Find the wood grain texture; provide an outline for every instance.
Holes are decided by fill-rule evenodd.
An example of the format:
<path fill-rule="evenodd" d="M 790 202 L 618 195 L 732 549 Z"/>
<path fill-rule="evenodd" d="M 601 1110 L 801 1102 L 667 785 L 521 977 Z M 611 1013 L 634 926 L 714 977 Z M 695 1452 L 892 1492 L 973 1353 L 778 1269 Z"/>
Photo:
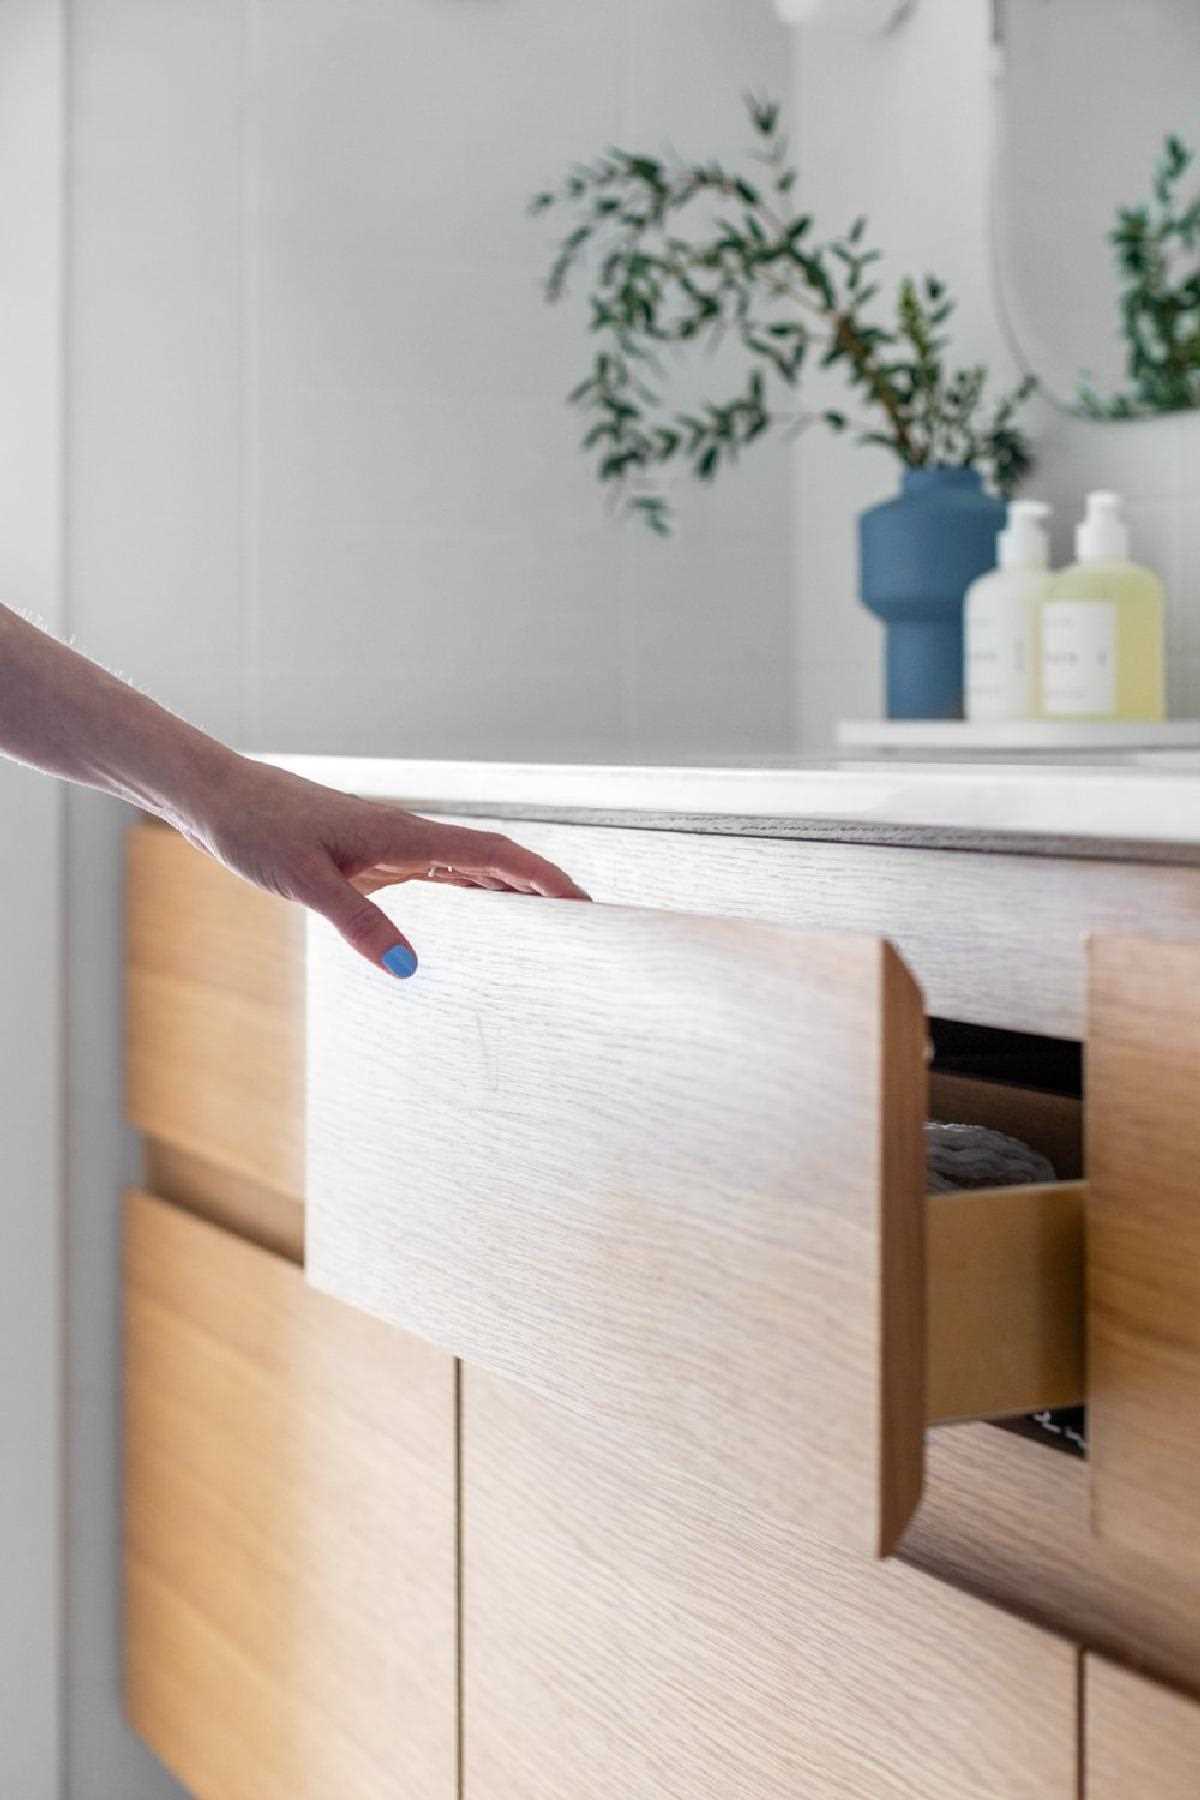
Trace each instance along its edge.
<path fill-rule="evenodd" d="M 1083 1800 L 1195 1800 L 1200 1791 L 1200 1704 L 1090 1655 L 1084 1667 L 1084 1732 L 1086 1777 Z"/>
<path fill-rule="evenodd" d="M 1075 1800 L 1076 1653 L 1071 1646 L 899 1564 L 867 1564 L 657 1461 L 654 1444 L 616 1410 L 586 1418 L 470 1367 L 464 1369 L 464 1793 L 469 1800 L 696 1800 L 698 1796 L 798 1800 Z"/>
<path fill-rule="evenodd" d="M 1147 1672 L 1200 1693 L 1200 1582 L 1183 1567 L 1171 1570 L 1090 1532 L 1088 1463 L 1035 1441 L 985 1425 L 957 1425 L 931 1431 L 927 1437 L 925 1494 L 901 1551 L 904 1560 L 1051 1627 L 1113 1658 L 1138 1662 Z"/>
<path fill-rule="evenodd" d="M 566 867 L 597 900 L 612 904 L 745 918 L 800 928 L 873 934 L 891 939 L 922 987 L 929 1014 L 994 1026 L 1081 1039 L 1086 1035 L 1086 941 L 1089 933 L 1151 930 L 1182 935 L 1200 929 L 1200 869 L 971 852 L 737 838 L 676 832 L 512 821 L 500 828 Z"/>
<path fill-rule="evenodd" d="M 125 1257 L 125 1583 L 126 1699 L 131 1722 L 200 1800 L 451 1800 L 456 1792 L 455 1392 L 452 1360 L 306 1288 L 298 1269 L 158 1200 L 135 1193 L 127 1201 Z"/>
<path fill-rule="evenodd" d="M 1200 942 L 1161 942 L 1143 939 L 1096 939 L 1091 948 L 1091 1025 L 1088 1047 L 1088 1155 L 1092 1174 L 1089 1216 L 1089 1374 L 1093 1523 L 1097 1532 L 1172 1567 L 1200 1574 L 1200 1361 Z"/>
<path fill-rule="evenodd" d="M 163 826 L 144 824 L 129 833 L 127 873 L 127 1108 L 132 1124 L 151 1135 L 299 1202 L 303 1192 L 303 930 L 301 911 L 248 885 Z"/>
<path fill-rule="evenodd" d="M 652 1442 L 665 1479 L 702 1479 L 727 1502 L 798 1517 L 865 1552 L 892 1550 L 918 1498 L 924 1421 L 923 1026 L 919 994 L 894 952 L 875 940 L 812 936 L 735 922 L 424 889 L 391 901 L 423 951 L 422 975 L 402 988 L 351 955 L 321 920 L 309 927 L 308 1276 L 320 1287 L 585 1413 L 618 1411 Z"/>
<path fill-rule="evenodd" d="M 927 1415 L 929 1422 L 996 1418 L 1082 1403 L 1085 1397 L 1084 1341 L 1085 1185 L 1061 1184 L 930 1195 L 928 1202 L 928 1302 Z"/>

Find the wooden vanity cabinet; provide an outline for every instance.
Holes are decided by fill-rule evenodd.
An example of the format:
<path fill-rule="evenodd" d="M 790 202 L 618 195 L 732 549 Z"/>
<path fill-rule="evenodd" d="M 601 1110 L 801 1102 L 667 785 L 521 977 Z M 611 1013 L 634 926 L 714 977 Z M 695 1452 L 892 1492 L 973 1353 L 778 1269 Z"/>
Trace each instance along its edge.
<path fill-rule="evenodd" d="M 201 1800 L 526 1800 L 862 1800 L 1166 1800 L 1194 1792 L 1192 1703 L 1121 1672 L 1121 1659 L 1200 1691 L 1190 1443 L 1174 1455 L 1198 1385 L 1188 1257 L 1160 1251 L 1192 1242 L 1200 961 L 1189 946 L 1096 947 L 1088 1097 L 1112 1096 L 1089 1130 L 1089 1183 L 925 1199 L 917 1140 L 925 1097 L 922 1013 L 906 961 L 951 1018 L 1087 1037 L 1087 933 L 1176 931 L 1199 911 L 1200 871 L 510 822 L 618 906 L 585 909 L 409 888 L 396 904 L 422 950 L 422 981 L 400 989 L 354 959 L 304 958 L 302 918 L 231 878 L 160 826 L 136 829 L 130 858 L 129 1098 L 146 1150 L 145 1190 L 129 1198 L 126 1274 L 126 1639 L 130 1718 Z M 1093 1378 L 1100 1536 L 1088 1529 L 1089 1466 L 986 1426 L 926 1426 L 1081 1398 L 1084 1234 L 1093 1235 Z M 307 1006 L 316 1137 L 315 1189 L 303 1158 Z M 1087 1710 L 1079 1712 L 1080 1643 L 1088 1648 Z M 1010 1093 L 993 1121 L 1021 1131 Z"/>

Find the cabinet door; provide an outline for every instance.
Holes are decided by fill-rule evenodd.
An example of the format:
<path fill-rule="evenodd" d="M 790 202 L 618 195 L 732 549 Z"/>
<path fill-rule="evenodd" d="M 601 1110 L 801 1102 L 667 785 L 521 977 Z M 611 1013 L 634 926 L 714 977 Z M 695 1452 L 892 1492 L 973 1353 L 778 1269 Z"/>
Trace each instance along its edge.
<path fill-rule="evenodd" d="M 1092 1656 L 1086 1657 L 1084 1693 L 1086 1800 L 1195 1800 L 1200 1791 L 1200 1704 Z"/>
<path fill-rule="evenodd" d="M 1090 1187 L 1088 1238 L 1090 1460 L 1094 1525 L 1101 1536 L 1157 1561 L 1161 1568 L 1200 1575 L 1200 1436 L 1194 1426 L 1200 1411 L 1200 943 L 1103 938 L 1092 941 L 1088 1054 L 1088 1144 Z"/>
<path fill-rule="evenodd" d="M 781 1523 L 778 1517 L 729 1505 L 715 1485 L 677 1476 L 618 1413 L 590 1420 L 468 1366 L 463 1373 L 464 1571 L 464 1800 L 836 1800 L 1077 1800 L 1077 1654 L 1073 1647 L 897 1562 L 870 1564 Z"/>
<path fill-rule="evenodd" d="M 201 1800 L 454 1800 L 456 1781 L 455 1373 L 450 1358 L 308 1290 L 294 1266 L 153 1198 L 135 1193 L 127 1203 L 125 1261 L 125 1587 L 126 1701 L 132 1724 Z"/>

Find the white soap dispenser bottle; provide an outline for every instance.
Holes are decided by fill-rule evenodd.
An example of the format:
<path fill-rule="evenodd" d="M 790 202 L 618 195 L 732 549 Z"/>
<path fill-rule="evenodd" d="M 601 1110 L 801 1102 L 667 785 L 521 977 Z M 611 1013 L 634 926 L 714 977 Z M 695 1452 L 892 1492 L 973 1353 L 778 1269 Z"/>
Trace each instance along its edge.
<path fill-rule="evenodd" d="M 1020 500 L 1009 503 L 1007 527 L 998 536 L 998 569 L 977 579 L 968 590 L 965 605 L 965 713 L 970 722 L 1032 719 L 1038 715 L 1041 656 L 1039 638 L 1040 605 L 1049 567 L 1048 523 L 1051 508 L 1038 500 Z"/>

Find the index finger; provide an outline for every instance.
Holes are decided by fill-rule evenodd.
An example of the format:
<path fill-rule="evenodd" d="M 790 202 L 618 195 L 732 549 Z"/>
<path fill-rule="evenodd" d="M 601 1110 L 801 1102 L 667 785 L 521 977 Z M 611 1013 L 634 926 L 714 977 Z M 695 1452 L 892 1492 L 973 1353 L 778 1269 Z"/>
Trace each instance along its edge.
<path fill-rule="evenodd" d="M 459 841 L 446 843 L 444 860 L 457 869 L 484 873 L 519 888 L 547 897 L 590 901 L 590 896 L 560 867 L 515 842 L 503 834 L 479 832 L 465 828 L 449 828 L 462 835 Z"/>

